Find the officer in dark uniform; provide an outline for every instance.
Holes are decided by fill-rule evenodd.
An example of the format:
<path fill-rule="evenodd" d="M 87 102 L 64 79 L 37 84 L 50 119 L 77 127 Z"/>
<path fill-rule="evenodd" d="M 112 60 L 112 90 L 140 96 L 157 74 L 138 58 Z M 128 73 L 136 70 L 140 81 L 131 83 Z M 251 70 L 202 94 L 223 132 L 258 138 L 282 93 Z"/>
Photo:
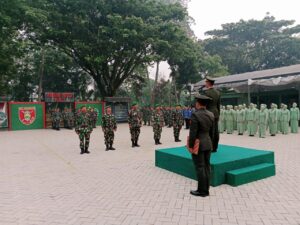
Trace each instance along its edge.
<path fill-rule="evenodd" d="M 204 95 L 205 95 L 212 99 L 213 100 L 209 102 L 207 106 L 207 110 L 208 110 L 214 114 L 215 121 L 214 130 L 215 128 L 214 132 L 213 147 L 213 152 L 216 152 L 218 148 L 219 138 L 219 132 L 218 125 L 220 113 L 220 92 L 218 91 L 214 88 L 214 84 L 215 80 L 212 78 L 208 76 L 206 76 L 205 85 L 206 89 L 204 93 Z"/>
<path fill-rule="evenodd" d="M 210 177 L 210 160 L 211 152 L 213 149 L 213 145 L 212 141 L 214 133 L 214 120 L 215 122 L 214 114 L 206 109 L 206 106 L 213 100 L 209 97 L 202 95 L 198 94 L 195 96 L 196 100 L 196 111 L 192 114 L 191 119 L 191 123 L 189 135 L 189 141 L 188 146 L 193 149 L 196 138 L 200 140 L 198 154 L 192 154 L 192 158 L 195 166 L 198 182 L 198 187 L 196 191 L 191 191 L 190 194 L 197 196 L 205 197 L 209 195 Z"/>

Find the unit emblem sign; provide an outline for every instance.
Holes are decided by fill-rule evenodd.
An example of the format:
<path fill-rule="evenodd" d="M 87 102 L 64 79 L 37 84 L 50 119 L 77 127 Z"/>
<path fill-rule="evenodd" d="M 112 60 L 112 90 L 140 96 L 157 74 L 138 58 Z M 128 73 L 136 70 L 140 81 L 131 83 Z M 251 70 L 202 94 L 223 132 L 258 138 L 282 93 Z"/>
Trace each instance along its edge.
<path fill-rule="evenodd" d="M 35 121 L 36 117 L 36 108 L 34 107 L 19 107 L 18 113 L 19 115 L 19 119 L 22 124 L 26 125 L 30 125 Z"/>

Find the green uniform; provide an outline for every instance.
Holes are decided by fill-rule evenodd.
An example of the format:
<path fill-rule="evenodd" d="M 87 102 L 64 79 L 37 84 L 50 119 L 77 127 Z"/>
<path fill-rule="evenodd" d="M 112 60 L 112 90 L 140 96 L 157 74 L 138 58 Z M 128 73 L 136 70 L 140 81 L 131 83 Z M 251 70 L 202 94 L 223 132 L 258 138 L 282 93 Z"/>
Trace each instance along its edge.
<path fill-rule="evenodd" d="M 173 127 L 173 131 L 175 140 L 176 142 L 179 141 L 180 131 L 182 127 L 184 124 L 184 120 L 181 110 L 175 110 L 172 115 L 172 119 L 173 123 L 172 122 Z"/>
<path fill-rule="evenodd" d="M 205 91 L 205 95 L 211 98 L 213 100 L 209 102 L 206 109 L 214 114 L 215 123 L 214 121 L 214 133 L 212 143 L 213 141 L 213 152 L 216 152 L 218 148 L 219 138 L 219 131 L 218 124 L 220 113 L 220 98 L 221 100 L 220 92 L 214 88 L 210 88 Z"/>
<path fill-rule="evenodd" d="M 128 123 L 129 123 L 131 138 L 133 148 L 134 146 L 138 146 L 138 140 L 140 133 L 140 129 L 142 125 L 142 120 L 141 113 L 137 110 L 130 110 L 128 118 Z"/>
<path fill-rule="evenodd" d="M 255 130 L 255 134 L 258 132 L 259 124 L 258 125 L 259 115 L 260 111 L 257 109 L 257 105 L 255 103 L 254 107 L 255 111 L 255 124 L 254 122 Z"/>
<path fill-rule="evenodd" d="M 274 105 L 273 105 L 271 109 L 269 110 L 268 123 L 269 128 L 269 132 L 271 136 L 275 136 L 277 132 L 277 122 L 278 120 L 277 115 L 277 111 Z"/>
<path fill-rule="evenodd" d="M 225 130 L 225 112 L 224 108 L 221 108 L 220 112 L 219 123 L 219 133 L 223 133 Z"/>
<path fill-rule="evenodd" d="M 247 126 L 248 135 L 250 136 L 254 136 L 256 133 L 256 126 L 257 122 L 256 111 L 253 107 L 253 105 L 250 105 L 250 108 L 247 110 L 246 119 L 248 125 Z"/>
<path fill-rule="evenodd" d="M 258 125 L 259 123 L 259 137 L 261 138 L 265 138 L 266 134 L 266 132 L 268 121 L 268 112 L 265 106 L 261 106 L 261 110 L 259 112 Z"/>
<path fill-rule="evenodd" d="M 88 149 L 89 147 L 90 139 L 90 135 L 93 129 L 92 126 L 89 114 L 88 112 L 80 112 L 76 114 L 75 121 L 75 132 L 79 135 L 80 143 L 81 154 L 85 153 L 89 153 Z"/>
<path fill-rule="evenodd" d="M 240 107 L 238 111 L 236 113 L 237 129 L 237 131 L 239 135 L 243 135 L 245 130 L 244 129 L 245 125 L 244 127 L 246 117 L 245 112 L 245 110 L 244 110 Z"/>
<path fill-rule="evenodd" d="M 233 130 L 237 130 L 237 107 L 235 106 L 233 110 L 234 121 L 233 124 Z"/>
<path fill-rule="evenodd" d="M 102 118 L 102 129 L 104 133 L 105 144 L 106 146 L 106 150 L 114 150 L 112 146 L 113 146 L 114 138 L 114 132 L 117 128 L 117 125 L 116 120 L 114 115 L 110 114 L 105 114 Z"/>
<path fill-rule="evenodd" d="M 234 116 L 233 111 L 230 106 L 227 106 L 227 110 L 225 112 L 225 116 L 226 126 L 227 134 L 232 134 L 233 132 L 233 126 Z"/>
<path fill-rule="evenodd" d="M 282 108 L 278 109 L 277 110 L 277 119 L 278 117 L 277 126 L 277 130 L 278 134 L 280 132 L 282 132 L 282 124 L 281 119 L 282 119 L 281 115 L 282 111 Z"/>
<path fill-rule="evenodd" d="M 164 126 L 164 116 L 162 112 L 160 111 L 154 111 L 151 118 L 151 123 L 153 128 L 155 144 L 160 144 L 161 135 L 162 131 L 162 127 Z"/>
<path fill-rule="evenodd" d="M 293 104 L 293 108 L 290 109 L 291 129 L 291 133 L 298 133 L 298 129 L 300 117 L 299 109 L 295 103 Z"/>
<path fill-rule="evenodd" d="M 281 125 L 282 133 L 284 134 L 288 134 L 289 130 L 290 115 L 290 111 L 288 110 L 286 106 L 285 105 L 281 112 Z"/>

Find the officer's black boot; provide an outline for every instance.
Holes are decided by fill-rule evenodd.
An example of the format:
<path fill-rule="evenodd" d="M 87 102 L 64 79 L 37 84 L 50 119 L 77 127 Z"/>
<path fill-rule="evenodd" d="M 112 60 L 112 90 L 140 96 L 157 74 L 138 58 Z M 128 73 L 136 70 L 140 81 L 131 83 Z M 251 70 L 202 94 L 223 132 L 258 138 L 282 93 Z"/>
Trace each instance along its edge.
<path fill-rule="evenodd" d="M 155 145 L 158 145 L 158 141 L 159 140 L 155 139 Z"/>
<path fill-rule="evenodd" d="M 134 148 L 135 147 L 135 143 L 134 140 L 130 140 L 132 141 L 132 147 Z"/>

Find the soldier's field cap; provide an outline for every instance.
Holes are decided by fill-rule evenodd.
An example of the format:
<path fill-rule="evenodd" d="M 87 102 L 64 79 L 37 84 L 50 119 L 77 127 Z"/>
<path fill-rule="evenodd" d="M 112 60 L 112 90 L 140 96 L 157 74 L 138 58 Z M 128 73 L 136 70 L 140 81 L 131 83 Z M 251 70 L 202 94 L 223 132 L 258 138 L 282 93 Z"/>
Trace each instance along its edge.
<path fill-rule="evenodd" d="M 194 97 L 195 97 L 196 101 L 197 99 L 210 101 L 213 100 L 209 97 L 205 95 L 202 95 L 198 93 L 196 93 Z"/>
<path fill-rule="evenodd" d="M 209 76 L 207 76 L 205 77 L 206 81 L 214 82 L 217 81 L 213 78 Z"/>

